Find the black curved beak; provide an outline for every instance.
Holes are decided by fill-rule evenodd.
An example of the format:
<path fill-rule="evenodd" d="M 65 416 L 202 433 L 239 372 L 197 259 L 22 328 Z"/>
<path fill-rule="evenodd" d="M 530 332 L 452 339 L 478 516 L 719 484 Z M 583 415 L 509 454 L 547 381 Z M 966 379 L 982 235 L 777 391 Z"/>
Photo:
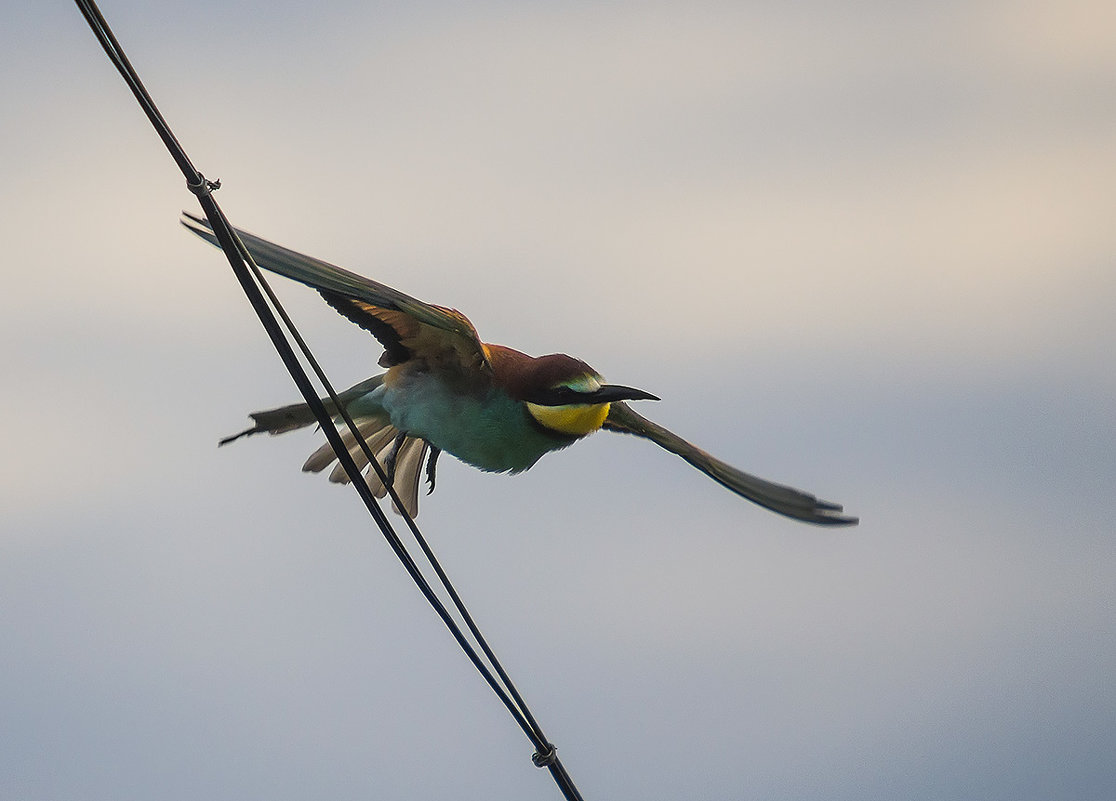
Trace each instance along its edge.
<path fill-rule="evenodd" d="M 593 402 L 599 403 L 628 400 L 648 400 L 659 401 L 659 397 L 639 389 L 618 385 L 603 385 L 596 391 L 586 396 Z"/>

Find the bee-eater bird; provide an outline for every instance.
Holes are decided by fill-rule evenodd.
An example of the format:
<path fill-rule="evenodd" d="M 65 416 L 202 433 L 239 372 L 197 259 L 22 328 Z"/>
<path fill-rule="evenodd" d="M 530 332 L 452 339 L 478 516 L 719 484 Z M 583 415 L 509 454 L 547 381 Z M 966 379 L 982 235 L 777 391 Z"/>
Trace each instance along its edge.
<path fill-rule="evenodd" d="M 436 458 L 442 450 L 483 471 L 517 473 L 529 469 L 547 452 L 561 449 L 602 428 L 643 437 L 676 454 L 728 489 L 777 513 L 815 524 L 852 525 L 859 519 L 841 514 L 842 506 L 738 470 L 636 413 L 624 401 L 659 399 L 643 390 L 604 383 L 602 376 L 584 362 L 564 354 L 532 357 L 506 346 L 483 343 L 469 320 L 457 310 L 424 303 L 385 285 L 239 230 L 236 231 L 259 266 L 314 288 L 335 310 L 372 334 L 385 349 L 378 363 L 387 371 L 351 387 L 338 395 L 411 516 L 415 516 L 423 462 L 429 451 L 426 473 L 433 492 Z M 259 432 L 278 434 L 317 422 L 307 404 L 296 404 L 250 414 L 255 426 L 222 440 L 221 444 Z M 328 442 L 309 457 L 303 471 L 320 472 L 337 459 Z M 213 244 L 218 244 L 206 220 L 186 213 L 183 226 Z M 360 469 L 369 463 L 351 432 L 342 430 L 342 440 Z M 364 477 L 378 498 L 387 491 L 371 466 Z M 332 482 L 347 483 L 348 475 L 338 464 L 329 475 Z M 323 400 L 329 410 L 337 411 L 331 401 Z"/>

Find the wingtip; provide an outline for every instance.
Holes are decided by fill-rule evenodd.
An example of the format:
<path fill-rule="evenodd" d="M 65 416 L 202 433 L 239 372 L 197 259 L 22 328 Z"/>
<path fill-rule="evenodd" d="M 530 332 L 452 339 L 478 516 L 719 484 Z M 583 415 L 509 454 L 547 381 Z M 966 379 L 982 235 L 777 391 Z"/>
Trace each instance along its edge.
<path fill-rule="evenodd" d="M 809 522 L 825 525 L 838 526 L 853 526 L 859 523 L 859 516 L 844 514 L 843 505 L 818 498 L 814 498 L 812 514 L 806 518 Z"/>
<path fill-rule="evenodd" d="M 834 526 L 855 526 L 859 524 L 859 516 L 838 514 L 843 511 L 842 506 L 835 504 L 827 504 L 817 516 L 812 521 L 820 524 Z"/>
<path fill-rule="evenodd" d="M 212 243 L 216 243 L 216 238 L 207 219 L 198 216 L 186 211 L 183 211 L 179 221 L 182 226 L 187 230 L 203 239 Z"/>

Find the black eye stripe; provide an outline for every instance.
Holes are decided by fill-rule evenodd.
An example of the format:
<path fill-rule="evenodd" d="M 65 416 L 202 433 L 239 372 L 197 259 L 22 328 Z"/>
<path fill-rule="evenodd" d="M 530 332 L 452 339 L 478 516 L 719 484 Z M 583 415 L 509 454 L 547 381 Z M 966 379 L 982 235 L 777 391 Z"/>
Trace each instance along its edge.
<path fill-rule="evenodd" d="M 536 391 L 525 399 L 529 402 L 546 406 L 558 406 L 574 404 L 590 404 L 595 402 L 594 397 L 595 392 L 581 392 L 565 385 L 558 386 Z"/>

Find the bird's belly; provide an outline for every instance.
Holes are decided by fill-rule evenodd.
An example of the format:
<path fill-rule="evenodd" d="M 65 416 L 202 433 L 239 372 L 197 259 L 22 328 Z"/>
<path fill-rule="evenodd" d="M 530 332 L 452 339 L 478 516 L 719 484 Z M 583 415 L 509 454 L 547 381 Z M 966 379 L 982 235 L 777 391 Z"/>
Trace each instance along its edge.
<path fill-rule="evenodd" d="M 546 452 L 567 446 L 575 440 L 548 435 L 532 424 L 522 404 L 495 390 L 480 396 L 456 394 L 437 379 L 423 373 L 402 377 L 384 389 L 383 406 L 390 416 L 392 424 L 401 431 L 425 439 L 432 445 L 479 469 L 500 472 L 518 472 L 529 468 Z"/>

